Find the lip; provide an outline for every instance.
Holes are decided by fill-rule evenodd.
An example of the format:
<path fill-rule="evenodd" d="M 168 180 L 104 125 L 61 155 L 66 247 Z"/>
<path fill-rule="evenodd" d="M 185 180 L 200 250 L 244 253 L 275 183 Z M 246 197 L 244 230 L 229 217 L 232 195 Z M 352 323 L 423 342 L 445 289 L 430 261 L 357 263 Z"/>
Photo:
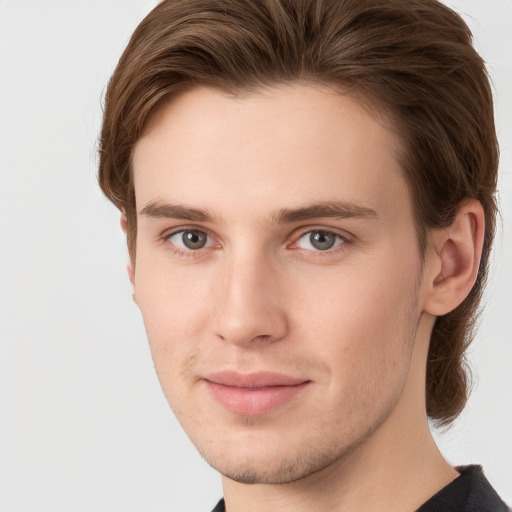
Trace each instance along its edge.
<path fill-rule="evenodd" d="M 208 390 L 213 399 L 232 412 L 245 415 L 261 415 L 266 414 L 292 400 L 299 395 L 311 381 L 273 372 L 260 372 L 248 374 L 242 374 L 237 372 L 228 371 L 210 374 L 204 379 Z"/>

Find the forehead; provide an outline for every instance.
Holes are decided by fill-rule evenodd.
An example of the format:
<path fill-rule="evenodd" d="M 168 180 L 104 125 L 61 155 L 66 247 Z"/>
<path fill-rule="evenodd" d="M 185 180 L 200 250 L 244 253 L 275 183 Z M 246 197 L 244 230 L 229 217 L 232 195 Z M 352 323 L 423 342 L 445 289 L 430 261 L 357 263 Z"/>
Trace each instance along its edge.
<path fill-rule="evenodd" d="M 134 179 L 138 211 L 151 200 L 196 205 L 216 211 L 245 211 L 249 205 L 254 212 L 266 209 L 272 204 L 276 207 L 292 207 L 316 201 L 341 200 L 365 204 L 374 209 L 401 209 L 408 200 L 408 193 L 397 158 L 401 143 L 380 111 L 362 107 L 355 99 L 324 86 L 284 85 L 254 93 L 235 96 L 204 87 L 194 88 L 169 101 L 152 116 L 133 154 Z"/>

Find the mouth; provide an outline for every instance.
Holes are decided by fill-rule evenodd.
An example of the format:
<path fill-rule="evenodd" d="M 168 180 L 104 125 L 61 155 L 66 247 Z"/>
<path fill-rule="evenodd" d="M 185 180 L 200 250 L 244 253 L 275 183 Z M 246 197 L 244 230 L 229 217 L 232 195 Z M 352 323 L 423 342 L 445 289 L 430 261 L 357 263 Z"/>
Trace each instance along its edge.
<path fill-rule="evenodd" d="M 261 372 L 249 374 L 243 374 L 236 372 L 218 372 L 210 375 L 204 379 L 208 390 L 212 398 L 228 410 L 238 414 L 254 416 L 266 414 L 298 397 L 312 381 L 271 372 Z"/>

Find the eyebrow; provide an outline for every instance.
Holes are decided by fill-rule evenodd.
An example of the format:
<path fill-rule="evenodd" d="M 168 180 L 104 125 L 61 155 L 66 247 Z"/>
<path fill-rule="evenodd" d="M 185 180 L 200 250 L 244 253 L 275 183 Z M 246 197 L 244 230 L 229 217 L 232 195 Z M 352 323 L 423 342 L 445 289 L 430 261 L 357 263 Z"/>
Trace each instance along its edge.
<path fill-rule="evenodd" d="M 354 202 L 332 201 L 328 201 L 313 204 L 309 206 L 293 209 L 281 209 L 271 217 L 274 223 L 283 224 L 307 220 L 315 218 L 334 218 L 338 219 L 355 218 L 359 218 L 378 219 L 378 215 L 376 211 L 366 206 Z"/>
<path fill-rule="evenodd" d="M 179 219 L 197 222 L 212 222 L 215 218 L 208 211 L 189 207 L 181 205 L 165 204 L 153 201 L 149 201 L 142 209 L 139 213 L 139 215 L 155 218 L 162 218 Z"/>
<path fill-rule="evenodd" d="M 354 202 L 332 201 L 325 201 L 298 208 L 287 208 L 281 209 L 271 215 L 271 222 L 275 224 L 284 224 L 308 220 L 316 218 L 334 218 L 338 219 L 355 218 L 379 219 L 376 211 L 366 206 Z M 139 215 L 155 218 L 159 218 L 180 219 L 195 222 L 212 222 L 216 219 L 209 211 L 190 207 L 183 205 L 179 205 L 149 201 L 142 209 L 139 213 Z"/>

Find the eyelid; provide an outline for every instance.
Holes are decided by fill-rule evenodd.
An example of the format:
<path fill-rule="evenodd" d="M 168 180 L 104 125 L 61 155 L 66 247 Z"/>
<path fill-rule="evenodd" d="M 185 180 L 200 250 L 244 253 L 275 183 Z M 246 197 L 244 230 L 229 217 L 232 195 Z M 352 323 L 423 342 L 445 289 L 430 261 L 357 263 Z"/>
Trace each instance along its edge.
<path fill-rule="evenodd" d="M 171 228 L 165 229 L 157 238 L 164 240 L 177 233 L 184 231 L 197 231 L 206 233 L 210 238 L 213 238 L 211 233 L 209 229 L 202 226 L 192 225 L 178 225 L 180 226 L 175 226 Z"/>
<path fill-rule="evenodd" d="M 299 227 L 291 234 L 292 242 L 286 245 L 288 248 L 323 254 L 327 255 L 338 250 L 343 250 L 339 248 L 354 241 L 354 235 L 344 230 L 324 225 L 311 225 Z M 211 230 L 203 226 L 193 225 L 179 225 L 165 230 L 158 236 L 158 240 L 163 243 L 173 247 L 173 252 L 185 254 L 192 253 L 199 253 L 201 249 L 190 249 L 184 250 L 177 247 L 169 241 L 170 237 L 184 231 L 197 231 L 204 232 L 210 239 L 213 243 L 203 249 L 209 249 L 213 246 L 221 247 L 221 245 L 214 234 L 212 234 Z M 343 239 L 343 243 L 338 245 L 331 249 L 314 251 L 297 247 L 294 247 L 301 238 L 307 234 L 316 231 L 321 231 L 332 234 Z"/>
<path fill-rule="evenodd" d="M 336 246 L 331 249 L 328 249 L 324 251 L 319 250 L 313 251 L 296 247 L 296 249 L 312 252 L 327 254 L 340 250 L 340 246 L 350 243 L 354 240 L 354 236 L 346 231 L 323 225 L 314 225 L 310 226 L 305 226 L 300 228 L 292 235 L 293 239 L 292 243 L 287 246 L 293 248 L 304 235 L 314 232 L 323 232 L 335 235 L 343 240 L 343 243 Z"/>
<path fill-rule="evenodd" d="M 158 237 L 159 242 L 163 243 L 172 252 L 181 256 L 193 256 L 202 251 L 210 249 L 214 246 L 220 246 L 220 245 L 210 230 L 202 226 L 192 225 L 180 225 L 167 229 L 161 233 Z M 169 240 L 172 236 L 185 231 L 195 231 L 205 233 L 210 241 L 207 246 L 197 249 L 185 249 L 178 247 Z"/>

